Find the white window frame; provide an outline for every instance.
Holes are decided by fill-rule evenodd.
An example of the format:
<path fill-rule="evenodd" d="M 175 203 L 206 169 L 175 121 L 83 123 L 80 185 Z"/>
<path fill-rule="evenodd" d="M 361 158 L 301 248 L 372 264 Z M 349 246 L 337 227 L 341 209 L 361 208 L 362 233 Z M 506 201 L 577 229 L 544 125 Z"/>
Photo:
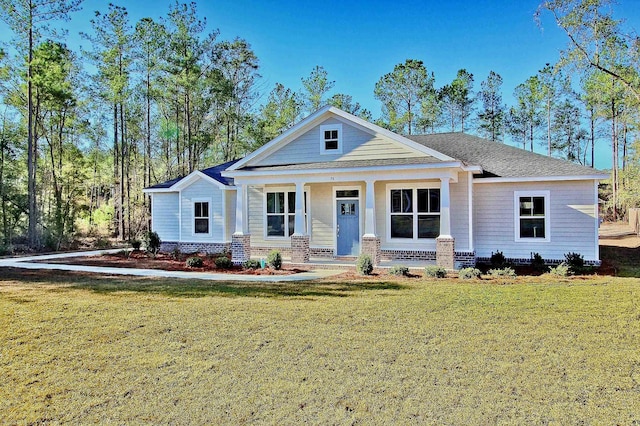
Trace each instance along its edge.
<path fill-rule="evenodd" d="M 525 242 L 529 243 L 534 242 L 551 242 L 550 213 L 550 191 L 546 190 L 533 190 L 531 191 L 514 191 L 514 240 L 517 242 Z M 545 205 L 544 206 L 545 212 L 544 216 L 545 236 L 544 238 L 520 237 L 520 222 L 521 218 L 541 218 L 538 216 L 520 216 L 520 197 L 543 197 Z"/>
<path fill-rule="evenodd" d="M 263 231 L 263 236 L 265 240 L 287 240 L 291 238 L 289 234 L 288 224 L 289 216 L 293 216 L 295 221 L 295 213 L 288 213 L 288 193 L 295 193 L 296 191 L 295 187 L 264 187 L 263 192 L 263 218 L 264 222 Z M 267 201 L 268 193 L 278 193 L 280 192 L 284 193 L 284 210 L 285 222 L 284 224 L 285 236 L 272 236 L 268 235 L 268 216 L 270 215 L 267 211 Z M 311 209 L 310 202 L 310 189 L 305 186 L 303 196 L 306 200 L 306 212 L 304 210 L 306 233 L 310 235 L 310 215 L 309 213 Z M 282 215 L 279 213 L 277 214 L 270 214 L 273 215 Z"/>
<path fill-rule="evenodd" d="M 342 154 L 343 150 L 343 131 L 342 124 L 330 124 L 325 125 L 320 125 L 320 154 L 324 155 L 333 154 Z M 337 149 L 326 149 L 326 140 L 324 136 L 325 131 L 332 131 L 335 130 L 338 132 L 337 145 Z"/>
<path fill-rule="evenodd" d="M 412 190 L 413 203 L 417 206 L 417 190 L 422 189 L 441 189 L 440 182 L 426 182 L 424 183 L 397 183 L 387 184 L 385 189 L 386 195 L 386 235 L 387 241 L 394 242 L 417 243 L 428 241 L 435 241 L 437 238 L 418 238 L 418 215 L 427 215 L 440 216 L 442 221 L 442 212 L 434 213 L 418 213 L 417 208 L 414 208 L 411 214 L 407 213 L 405 214 L 413 217 L 413 238 L 391 238 L 391 218 L 392 214 L 391 209 L 391 191 L 404 189 L 407 190 Z M 440 206 L 440 210 L 442 210 L 442 206 Z"/>
<path fill-rule="evenodd" d="M 192 198 L 192 209 L 191 213 L 192 221 L 191 220 L 192 228 L 192 235 L 196 237 L 199 236 L 212 236 L 212 198 Z M 196 203 L 208 203 L 208 216 L 205 217 L 208 221 L 208 233 L 197 233 L 195 223 L 197 219 L 204 219 L 204 216 L 200 217 L 196 217 L 196 211 L 195 207 Z"/>

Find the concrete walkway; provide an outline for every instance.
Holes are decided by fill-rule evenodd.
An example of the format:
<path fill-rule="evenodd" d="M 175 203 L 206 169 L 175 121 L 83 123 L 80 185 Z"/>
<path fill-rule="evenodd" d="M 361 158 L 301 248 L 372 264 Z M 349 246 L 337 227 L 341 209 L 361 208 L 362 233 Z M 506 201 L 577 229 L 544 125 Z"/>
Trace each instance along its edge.
<path fill-rule="evenodd" d="M 39 255 L 23 257 L 16 257 L 0 259 L 0 268 L 5 267 L 29 269 L 41 269 L 84 272 L 112 275 L 124 275 L 148 277 L 191 279 L 219 281 L 277 282 L 306 281 L 333 276 L 345 272 L 338 270 L 315 270 L 289 275 L 260 275 L 226 274 L 201 272 L 173 271 L 146 269 L 107 267 L 51 263 L 35 263 L 41 261 L 74 257 L 95 256 L 123 251 L 120 249 L 112 249 L 110 250 L 102 250 L 44 255 Z"/>

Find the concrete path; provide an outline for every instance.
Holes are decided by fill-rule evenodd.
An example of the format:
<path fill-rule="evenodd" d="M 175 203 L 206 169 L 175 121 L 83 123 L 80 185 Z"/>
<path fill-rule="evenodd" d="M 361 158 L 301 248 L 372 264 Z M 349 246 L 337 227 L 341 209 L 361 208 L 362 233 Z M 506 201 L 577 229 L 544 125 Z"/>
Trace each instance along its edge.
<path fill-rule="evenodd" d="M 315 270 L 289 275 L 259 275 L 227 274 L 200 272 L 172 271 L 149 269 L 122 268 L 50 263 L 34 263 L 45 260 L 60 259 L 72 257 L 94 256 L 122 251 L 122 249 L 111 249 L 82 252 L 62 253 L 47 255 L 39 255 L 23 257 L 16 257 L 0 259 L 0 268 L 5 267 L 29 269 L 41 269 L 86 272 L 92 273 L 139 276 L 148 277 L 155 277 L 189 279 L 221 281 L 279 282 L 306 281 L 333 276 L 345 272 L 337 270 Z M 0 269 L 0 276 L 3 271 Z"/>

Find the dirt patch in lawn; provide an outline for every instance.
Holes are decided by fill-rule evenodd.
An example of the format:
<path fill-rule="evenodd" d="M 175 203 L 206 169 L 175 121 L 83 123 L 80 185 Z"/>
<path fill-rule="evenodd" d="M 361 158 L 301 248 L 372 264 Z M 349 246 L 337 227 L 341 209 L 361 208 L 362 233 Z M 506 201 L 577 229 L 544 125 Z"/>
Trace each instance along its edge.
<path fill-rule="evenodd" d="M 86 257 L 72 257 L 60 259 L 42 261 L 42 263 L 50 263 L 69 264 L 104 267 L 147 269 L 152 269 L 172 271 L 208 272 L 250 275 L 289 275 L 308 271 L 308 269 L 292 268 L 285 265 L 279 271 L 272 268 L 246 269 L 239 265 L 228 268 L 216 268 L 215 260 L 219 255 L 195 254 L 183 254 L 175 255 L 162 253 L 152 256 L 143 251 L 123 252 Z M 203 262 L 203 267 L 190 267 L 186 265 L 186 258 L 199 256 Z"/>

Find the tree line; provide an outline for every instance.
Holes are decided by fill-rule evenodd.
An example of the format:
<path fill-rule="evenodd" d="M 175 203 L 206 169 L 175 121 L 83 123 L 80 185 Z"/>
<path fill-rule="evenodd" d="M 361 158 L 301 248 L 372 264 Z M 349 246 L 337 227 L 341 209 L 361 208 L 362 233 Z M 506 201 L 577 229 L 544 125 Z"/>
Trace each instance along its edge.
<path fill-rule="evenodd" d="M 397 65 L 375 83 L 373 95 L 381 103 L 381 115 L 376 117 L 346 93 L 336 93 L 326 69 L 318 64 L 301 82 L 298 91 L 278 83 L 265 94 L 258 58 L 246 39 L 222 40 L 218 30 L 208 30 L 206 19 L 199 16 L 196 3 L 173 3 L 163 18 L 131 21 L 125 7 L 112 4 L 93 14 L 90 31 L 81 35 L 88 47 L 78 52 L 68 48 L 63 34 L 52 29 L 81 8 L 81 0 L 0 0 L 0 17 L 14 34 L 14 49 L 0 48 L 0 99 L 2 110 L 0 133 L 0 248 L 19 245 L 57 249 L 70 245 L 77 235 L 110 235 L 120 240 L 130 240 L 148 227 L 150 204 L 141 189 L 206 167 L 240 157 L 266 143 L 310 113 L 329 104 L 401 134 L 443 132 L 471 132 L 497 142 L 511 142 L 533 151 L 534 146 L 543 146 L 546 153 L 593 167 L 596 143 L 609 143 L 612 150 L 612 181 L 608 207 L 612 215 L 639 202 L 637 142 L 639 94 L 639 41 L 613 16 L 607 0 L 557 0 L 541 3 L 538 13 L 549 13 L 567 34 L 569 42 L 558 64 L 547 64 L 515 88 L 513 105 L 507 106 L 502 99 L 502 77 L 492 70 L 475 88 L 475 76 L 462 68 L 451 82 L 436 88 L 436 77 L 420 59 L 409 59 Z"/>

